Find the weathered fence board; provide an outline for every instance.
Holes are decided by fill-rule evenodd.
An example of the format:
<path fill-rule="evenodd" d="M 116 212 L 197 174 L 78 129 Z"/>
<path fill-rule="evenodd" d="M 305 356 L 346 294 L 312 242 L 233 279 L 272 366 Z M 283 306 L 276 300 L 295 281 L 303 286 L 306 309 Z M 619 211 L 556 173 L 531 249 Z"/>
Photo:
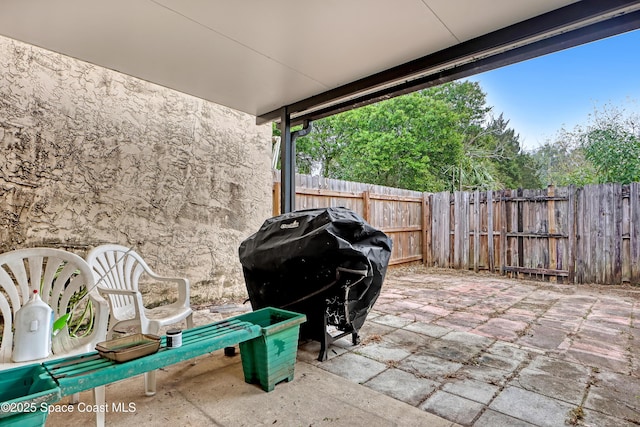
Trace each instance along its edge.
<path fill-rule="evenodd" d="M 517 190 L 428 193 L 301 175 L 296 175 L 296 209 L 336 206 L 345 206 L 357 212 L 373 226 L 387 233 L 394 243 L 390 264 L 420 261 L 433 266 L 479 271 L 484 270 L 523 277 L 570 283 L 640 284 L 640 182 L 624 186 L 618 184 L 592 185 L 579 188 L 574 186 L 536 190 Z M 274 172 L 274 215 L 279 213 L 279 174 Z"/>
<path fill-rule="evenodd" d="M 630 231 L 633 226 L 632 215 L 632 198 L 628 186 L 625 192 L 620 184 L 587 185 L 580 191 L 578 197 L 577 228 L 576 232 L 578 240 L 576 258 L 576 280 L 580 283 L 621 283 L 625 281 L 632 281 L 631 266 L 638 261 L 633 259 L 632 242 L 624 243 L 625 229 Z M 637 244 L 637 239 L 633 239 L 633 244 Z M 637 187 L 637 184 L 633 184 L 630 188 Z"/>
<path fill-rule="evenodd" d="M 469 230 L 470 196 L 468 192 L 454 192 L 454 208 L 452 213 L 454 218 L 454 249 L 453 253 L 454 259 L 453 266 L 458 269 L 469 268 Z"/>
<path fill-rule="evenodd" d="M 629 216 L 630 220 L 629 227 L 629 276 L 628 280 L 633 284 L 640 284 L 640 183 L 634 183 L 630 185 L 630 193 L 628 205 L 629 207 Z"/>
<path fill-rule="evenodd" d="M 391 237 L 393 245 L 390 265 L 424 260 L 426 229 L 431 229 L 424 223 L 426 210 L 422 207 L 428 202 L 427 194 L 414 191 L 324 178 L 296 174 L 296 210 L 341 206 L 351 209 L 359 214 L 374 227 L 383 231 Z M 279 172 L 274 171 L 273 215 L 280 214 L 280 194 Z"/>
<path fill-rule="evenodd" d="M 494 214 L 493 195 L 493 191 L 488 191 L 487 194 L 486 206 L 487 230 L 487 245 L 488 267 L 491 272 L 495 272 L 495 243 L 494 220 Z"/>
<path fill-rule="evenodd" d="M 432 236 L 433 258 L 433 265 L 440 267 L 450 267 L 450 251 L 451 247 L 450 242 L 450 194 L 447 192 L 433 194 L 431 210 L 432 212 Z"/>
<path fill-rule="evenodd" d="M 473 211 L 473 224 L 471 228 L 473 233 L 473 250 L 474 269 L 477 273 L 480 263 L 480 256 L 481 250 L 480 246 L 481 228 L 480 197 L 480 191 L 475 191 L 473 195 L 474 195 Z"/>

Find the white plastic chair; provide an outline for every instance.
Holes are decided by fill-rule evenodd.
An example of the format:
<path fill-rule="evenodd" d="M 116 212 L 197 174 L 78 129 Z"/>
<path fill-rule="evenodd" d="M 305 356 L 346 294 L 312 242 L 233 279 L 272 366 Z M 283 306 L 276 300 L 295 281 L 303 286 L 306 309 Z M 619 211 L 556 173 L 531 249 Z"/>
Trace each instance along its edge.
<path fill-rule="evenodd" d="M 0 313 L 3 325 L 2 340 L 0 344 L 0 371 L 23 365 L 43 362 L 94 351 L 96 344 L 106 339 L 109 310 L 107 302 L 97 293 L 93 274 L 88 264 L 79 256 L 61 249 L 47 248 L 27 248 L 0 254 Z M 52 354 L 45 359 L 16 363 L 11 361 L 13 341 L 13 326 L 14 316 L 18 309 L 28 301 L 34 290 L 38 291 L 42 300 L 54 310 L 54 319 L 58 319 L 73 309 L 73 300 L 79 296 L 84 286 L 88 294 L 86 301 L 90 301 L 92 305 L 93 328 L 86 335 L 72 336 L 67 324 L 52 338 Z M 105 401 L 104 386 L 94 388 L 95 403 L 102 406 Z M 96 415 L 97 426 L 104 426 L 104 413 L 99 411 Z M 77 402 L 79 394 L 75 394 L 71 400 Z"/>
<path fill-rule="evenodd" d="M 98 292 L 108 300 L 111 314 L 109 323 L 108 336 L 112 337 L 118 328 L 133 328 L 141 333 L 158 335 L 162 327 L 181 322 L 185 320 L 188 328 L 193 328 L 192 310 L 190 306 L 190 298 L 189 281 L 185 278 L 165 277 L 155 274 L 138 253 L 124 246 L 112 244 L 105 244 L 97 247 L 90 251 L 86 258 L 93 272 L 97 285 Z M 149 309 L 144 306 L 142 295 L 139 290 L 139 280 L 144 273 L 156 282 L 177 286 L 178 294 L 177 300 L 173 303 Z M 155 379 L 155 370 L 145 374 L 145 395 L 155 395 L 156 390 Z"/>

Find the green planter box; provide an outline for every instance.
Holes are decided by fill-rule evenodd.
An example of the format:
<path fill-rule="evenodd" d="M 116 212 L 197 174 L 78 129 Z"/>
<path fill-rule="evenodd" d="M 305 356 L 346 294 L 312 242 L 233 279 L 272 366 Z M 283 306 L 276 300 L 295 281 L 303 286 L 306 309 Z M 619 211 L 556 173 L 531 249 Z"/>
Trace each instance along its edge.
<path fill-rule="evenodd" d="M 236 317 L 240 320 L 249 322 L 261 326 L 261 336 L 239 344 L 245 380 L 249 383 L 259 383 L 265 391 L 272 391 L 277 383 L 285 380 L 289 381 L 293 380 L 299 335 L 300 324 L 306 321 L 306 315 L 280 309 L 268 307 Z"/>
<path fill-rule="evenodd" d="M 35 426 L 44 426 L 48 413 L 48 405 L 61 399 L 61 392 L 59 387 L 43 366 L 39 364 L 32 364 L 0 372 L 0 417 L 0 426 L 30 427 Z"/>

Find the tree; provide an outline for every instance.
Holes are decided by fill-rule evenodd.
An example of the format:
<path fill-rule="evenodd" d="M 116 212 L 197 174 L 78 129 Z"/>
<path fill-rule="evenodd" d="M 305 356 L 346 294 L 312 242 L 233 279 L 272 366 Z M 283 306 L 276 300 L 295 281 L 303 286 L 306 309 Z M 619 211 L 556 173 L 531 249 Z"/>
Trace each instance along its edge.
<path fill-rule="evenodd" d="M 505 188 L 516 188 L 533 189 L 542 188 L 543 185 L 537 174 L 537 163 L 533 154 L 525 151 L 521 151 L 516 158 L 516 162 L 518 165 L 520 176 L 518 185 L 508 186 Z"/>
<path fill-rule="evenodd" d="M 594 124 L 587 129 L 581 136 L 585 157 L 592 163 L 596 171 L 599 183 L 619 183 L 626 184 L 640 181 L 640 131 L 637 126 L 638 122 L 636 117 L 624 117 L 623 113 L 614 108 L 606 108 L 601 112 L 596 111 L 594 118 Z"/>
<path fill-rule="evenodd" d="M 640 121 L 637 115 L 628 115 L 617 108 L 608 106 L 600 110 L 595 110 L 586 126 L 577 126 L 572 132 L 561 128 L 553 141 L 549 141 L 532 154 L 538 164 L 538 175 L 543 184 L 551 184 L 564 186 L 572 184 L 582 186 L 589 184 L 617 182 L 624 184 L 640 180 Z"/>
<path fill-rule="evenodd" d="M 521 151 L 518 133 L 508 127 L 509 121 L 501 114 L 496 118 L 491 114 L 492 108 L 486 104 L 486 96 L 478 83 L 465 81 L 447 84 L 430 90 L 433 97 L 446 101 L 459 116 L 458 129 L 463 138 L 463 154 L 458 165 L 450 166 L 451 181 L 450 190 L 462 190 L 514 188 L 533 185 L 537 187 L 539 183 L 532 172 L 535 168 L 532 158 Z M 526 175 L 527 180 L 523 181 Z"/>
<path fill-rule="evenodd" d="M 345 113 L 342 118 L 350 132 L 336 171 L 338 178 L 423 191 L 438 191 L 445 188 L 446 180 L 443 173 L 449 164 L 457 162 L 462 153 L 461 136 L 454 130 L 458 117 L 444 102 L 433 99 L 424 91 L 395 98 Z"/>
<path fill-rule="evenodd" d="M 320 172 L 327 177 L 426 191 L 496 189 L 508 186 L 522 186 L 525 174 L 529 183 L 536 181 L 534 173 L 523 174 L 522 168 L 532 169 L 532 157 L 521 152 L 518 134 L 508 127 L 508 121 L 501 115 L 496 119 L 490 115 L 491 107 L 486 104 L 486 95 L 476 82 L 463 81 L 451 83 L 391 99 L 316 121 L 311 135 L 297 140 L 298 170 L 303 173 Z"/>
<path fill-rule="evenodd" d="M 477 134 L 481 129 L 487 116 L 491 112 L 492 107 L 486 105 L 486 95 L 482 90 L 478 82 L 463 81 L 459 82 L 454 82 L 434 87 L 425 91 L 432 98 L 446 103 L 458 114 L 459 118 L 458 126 L 462 133 L 470 135 Z M 475 132 L 469 129 L 470 128 L 475 128 Z"/>
<path fill-rule="evenodd" d="M 504 119 L 503 114 L 499 114 L 498 118 L 492 118 L 487 127 L 487 132 L 490 136 L 485 147 L 495 169 L 495 178 L 502 188 L 537 188 L 540 183 L 534 182 L 524 183 L 523 180 L 527 168 L 531 168 L 530 159 L 526 154 L 522 152 L 520 145 L 519 136 L 514 130 L 508 127 L 509 120 Z"/>
<path fill-rule="evenodd" d="M 583 131 L 579 126 L 573 132 L 560 128 L 553 140 L 549 140 L 535 151 L 532 155 L 537 165 L 537 175 L 541 184 L 545 186 L 549 185 L 562 186 L 574 185 L 583 186 L 589 184 L 593 184 L 597 182 L 595 169 L 590 161 L 586 158 L 580 142 Z"/>
<path fill-rule="evenodd" d="M 452 186 L 452 190 L 471 190 L 480 189 L 484 190 L 510 188 L 539 188 L 541 184 L 536 174 L 537 170 L 537 163 L 531 154 L 523 151 L 519 144 L 519 137 L 514 130 L 506 127 L 509 121 L 504 121 L 501 116 L 497 119 L 493 119 L 484 131 L 480 142 L 464 145 L 464 155 L 460 163 L 455 169 Z"/>
<path fill-rule="evenodd" d="M 327 177 L 333 175 L 333 171 L 338 168 L 337 161 L 340 156 L 343 152 L 348 141 L 348 137 L 349 133 L 342 116 L 336 115 L 314 122 L 311 135 L 308 137 L 299 138 L 296 143 L 298 172 L 302 173 L 311 174 L 315 169 L 321 172 L 321 175 Z"/>

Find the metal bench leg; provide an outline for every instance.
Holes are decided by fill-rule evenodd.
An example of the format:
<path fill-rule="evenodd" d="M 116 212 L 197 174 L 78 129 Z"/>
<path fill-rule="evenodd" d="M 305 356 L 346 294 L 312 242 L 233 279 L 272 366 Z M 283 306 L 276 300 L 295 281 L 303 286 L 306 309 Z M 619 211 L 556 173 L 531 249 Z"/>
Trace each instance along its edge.
<path fill-rule="evenodd" d="M 100 386 L 93 389 L 94 395 L 94 400 L 96 405 L 98 409 L 105 408 L 105 386 Z M 96 410 L 96 427 L 105 427 L 105 412 L 107 411 L 101 410 Z"/>
<path fill-rule="evenodd" d="M 144 374 L 145 390 L 145 395 L 150 396 L 152 396 L 156 394 L 156 371 L 154 370 L 155 371 L 150 371 Z"/>
<path fill-rule="evenodd" d="M 75 404 L 79 403 L 80 399 L 80 394 L 79 392 L 77 393 L 72 394 L 70 400 L 70 404 Z"/>

